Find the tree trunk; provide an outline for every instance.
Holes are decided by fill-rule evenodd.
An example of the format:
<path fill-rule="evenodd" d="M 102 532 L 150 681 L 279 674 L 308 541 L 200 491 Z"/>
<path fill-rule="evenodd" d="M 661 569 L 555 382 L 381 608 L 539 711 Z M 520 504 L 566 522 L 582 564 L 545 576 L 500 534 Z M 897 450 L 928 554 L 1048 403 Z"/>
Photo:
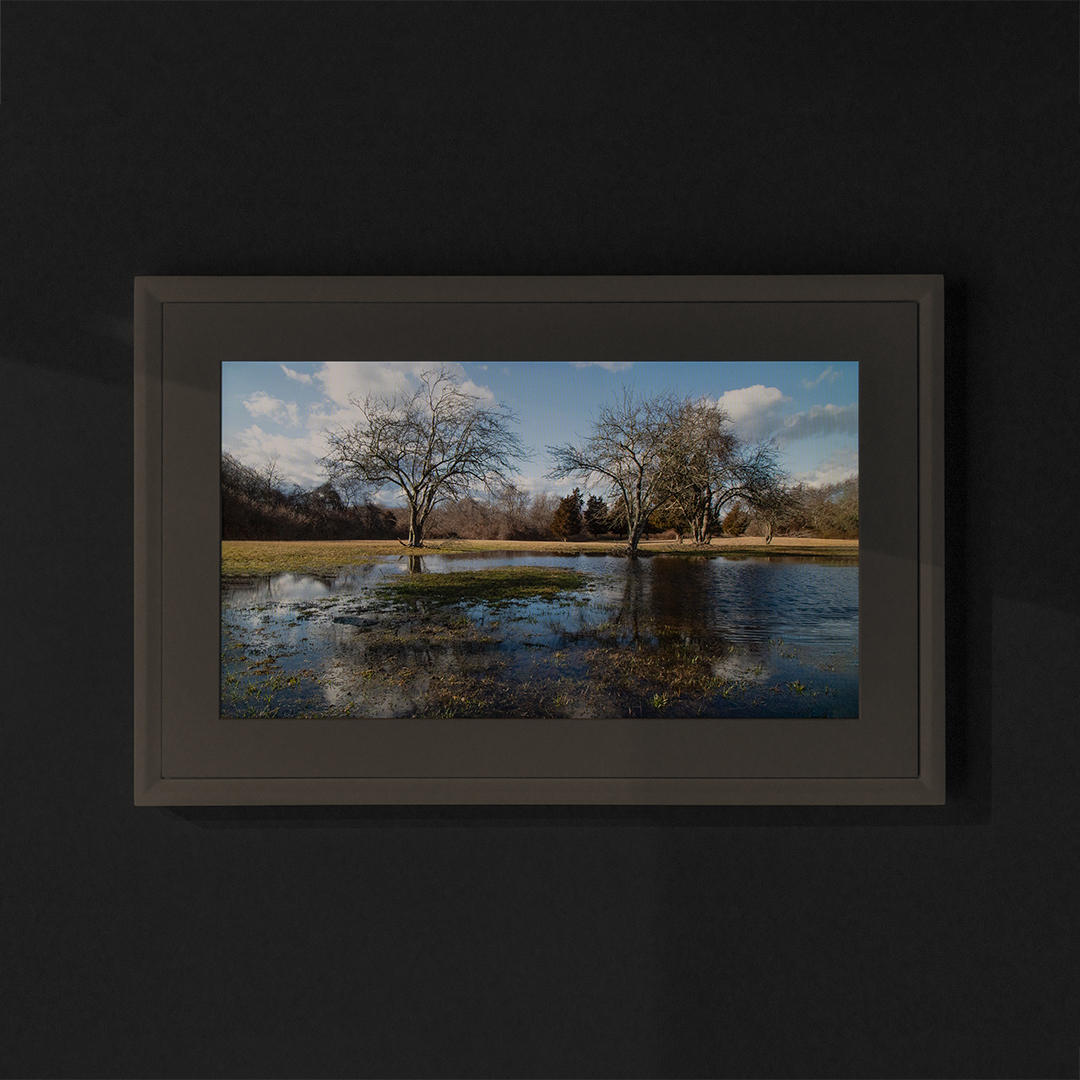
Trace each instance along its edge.
<path fill-rule="evenodd" d="M 410 506 L 408 544 L 408 548 L 417 547 L 418 548 L 423 546 L 423 519 L 419 517 L 415 506 Z"/>
<path fill-rule="evenodd" d="M 697 509 L 692 521 L 695 544 L 704 545 L 709 544 L 710 536 L 710 516 L 712 501 L 711 487 L 706 486 L 700 493 Z"/>
<path fill-rule="evenodd" d="M 708 526 L 708 508 L 700 513 L 695 515 L 692 521 L 693 538 L 695 543 L 700 545 L 707 544 L 709 539 Z"/>
<path fill-rule="evenodd" d="M 628 532 L 628 537 L 627 554 L 632 558 L 636 557 L 638 545 L 640 541 L 643 529 L 643 523 L 637 522 L 631 526 Z"/>

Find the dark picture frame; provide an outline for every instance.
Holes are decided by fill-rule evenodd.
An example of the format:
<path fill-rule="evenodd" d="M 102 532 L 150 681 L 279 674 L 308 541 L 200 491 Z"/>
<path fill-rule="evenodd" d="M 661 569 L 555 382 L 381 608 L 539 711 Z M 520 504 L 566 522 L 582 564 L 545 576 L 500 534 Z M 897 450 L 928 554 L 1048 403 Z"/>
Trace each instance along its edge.
<path fill-rule="evenodd" d="M 944 434 L 943 279 L 934 275 L 887 276 L 438 278 L 143 277 L 135 279 L 134 794 L 138 805 L 347 804 L 936 804 L 944 802 Z M 854 719 L 350 720 L 223 719 L 219 714 L 220 372 L 222 360 L 275 359 L 275 349 L 306 347 L 318 355 L 353 356 L 357 339 L 377 332 L 370 314 L 391 305 L 413 325 L 438 322 L 438 338 L 450 352 L 477 335 L 494 344 L 535 339 L 522 328 L 592 321 L 580 349 L 615 344 L 644 360 L 660 341 L 672 356 L 731 355 L 860 359 L 860 711 Z"/>

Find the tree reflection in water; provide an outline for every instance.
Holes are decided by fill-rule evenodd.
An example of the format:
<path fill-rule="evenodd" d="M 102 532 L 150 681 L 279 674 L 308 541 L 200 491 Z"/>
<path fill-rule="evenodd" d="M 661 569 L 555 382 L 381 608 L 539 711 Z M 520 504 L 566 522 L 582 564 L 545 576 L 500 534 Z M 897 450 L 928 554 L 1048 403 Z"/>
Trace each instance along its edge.
<path fill-rule="evenodd" d="M 521 716 L 678 715 L 857 716 L 858 692 L 858 567 L 856 561 L 780 558 L 735 559 L 697 556 L 583 557 L 539 554 L 401 554 L 327 575 L 282 574 L 222 582 L 223 710 L 227 715 L 324 716 Z M 576 570 L 586 576 L 587 584 L 544 599 L 394 602 L 382 585 L 401 575 L 536 566 Z"/>

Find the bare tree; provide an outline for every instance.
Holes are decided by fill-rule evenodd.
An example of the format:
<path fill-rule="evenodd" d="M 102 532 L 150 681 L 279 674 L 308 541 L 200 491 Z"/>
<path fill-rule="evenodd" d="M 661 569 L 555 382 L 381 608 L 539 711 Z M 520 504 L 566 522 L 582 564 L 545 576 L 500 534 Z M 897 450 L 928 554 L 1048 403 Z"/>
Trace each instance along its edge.
<path fill-rule="evenodd" d="M 806 527 L 808 521 L 805 509 L 805 490 L 800 484 L 792 487 L 779 483 L 770 489 L 758 493 L 758 497 L 751 501 L 755 522 L 759 525 L 766 544 L 770 544 L 775 531 L 796 532 Z"/>
<path fill-rule="evenodd" d="M 676 430 L 683 402 L 671 395 L 642 398 L 625 389 L 613 405 L 602 407 L 591 434 L 583 442 L 548 448 L 556 464 L 547 475 L 552 479 L 578 478 L 589 487 L 604 486 L 615 503 L 615 516 L 626 528 L 628 554 L 634 556 L 649 515 L 669 502 L 676 483 L 678 462 Z"/>
<path fill-rule="evenodd" d="M 471 495 L 461 499 L 448 501 L 433 510 L 425 525 L 425 535 L 429 537 L 441 537 L 471 539 L 476 539 L 490 536 L 492 531 L 492 512 L 487 502 L 478 500 Z"/>
<path fill-rule="evenodd" d="M 681 517 L 696 544 L 709 543 L 715 511 L 714 494 L 725 485 L 738 444 L 727 413 L 718 405 L 705 399 L 683 401 L 675 418 L 672 451 L 678 465 L 671 499 L 673 516 Z"/>
<path fill-rule="evenodd" d="M 639 399 L 626 389 L 615 404 L 602 410 L 591 434 L 583 444 L 548 448 L 557 464 L 548 475 L 555 478 L 578 477 L 585 481 L 605 484 L 614 502 L 610 519 L 626 528 L 629 553 L 634 554 L 651 517 L 653 526 L 679 528 L 684 521 L 696 543 L 708 543 L 725 508 L 739 498 L 752 505 L 776 505 L 785 479 L 776 447 L 768 442 L 749 446 L 739 440 L 725 411 L 716 402 L 665 395 Z"/>
<path fill-rule="evenodd" d="M 278 492 L 282 479 L 278 466 L 278 460 L 276 455 L 270 455 L 266 460 L 258 474 L 262 485 L 264 496 L 268 501 L 273 501 Z"/>
<path fill-rule="evenodd" d="M 718 481 L 711 491 L 711 510 L 704 520 L 708 531 L 703 541 L 708 542 L 713 529 L 717 527 L 727 507 L 739 499 L 753 506 L 785 507 L 789 502 L 786 485 L 787 477 L 780 463 L 778 450 L 773 443 L 766 442 L 748 446 L 742 445 L 737 446 L 725 468 L 720 471 Z"/>
<path fill-rule="evenodd" d="M 393 484 L 400 489 L 408 505 L 408 547 L 422 547 L 425 524 L 432 510 L 447 500 L 462 498 L 478 488 L 490 493 L 511 480 L 513 461 L 525 456 L 519 437 L 510 428 L 516 417 L 504 406 L 484 407 L 478 398 L 464 391 L 446 369 L 424 371 L 415 390 L 349 399 L 361 416 L 356 424 L 328 433 L 329 452 L 322 462 L 333 479 L 358 481 L 376 489 Z"/>
<path fill-rule="evenodd" d="M 532 498 L 528 509 L 527 522 L 528 532 L 537 538 L 547 538 L 550 534 L 549 524 L 559 500 L 552 492 L 538 492 Z"/>
<path fill-rule="evenodd" d="M 673 451 L 677 459 L 677 482 L 672 492 L 672 501 L 685 519 L 696 544 L 707 544 L 718 527 L 726 507 L 740 499 L 752 505 L 777 505 L 784 480 L 777 449 L 772 443 L 745 444 L 736 435 L 725 411 L 714 402 L 702 399 L 685 401 L 679 413 Z"/>
<path fill-rule="evenodd" d="M 529 519 L 530 500 L 528 492 L 521 490 L 511 483 L 502 486 L 496 491 L 492 501 L 492 507 L 496 520 L 494 525 L 498 539 L 520 539 L 527 535 L 529 527 Z"/>

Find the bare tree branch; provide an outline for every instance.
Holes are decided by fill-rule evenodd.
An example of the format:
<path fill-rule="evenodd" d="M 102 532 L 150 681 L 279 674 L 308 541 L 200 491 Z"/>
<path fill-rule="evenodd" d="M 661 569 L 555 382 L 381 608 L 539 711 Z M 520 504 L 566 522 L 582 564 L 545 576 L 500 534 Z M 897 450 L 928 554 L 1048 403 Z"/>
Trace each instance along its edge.
<path fill-rule="evenodd" d="M 627 531 L 627 551 L 635 555 L 648 516 L 669 501 L 676 482 L 674 469 L 678 460 L 673 452 L 681 401 L 670 394 L 647 398 L 639 397 L 625 388 L 613 405 L 602 408 L 589 437 L 580 445 L 570 444 L 548 448 L 555 462 L 547 477 L 555 479 L 578 478 L 588 486 L 605 486 Z"/>
<path fill-rule="evenodd" d="M 719 405 L 706 399 L 677 398 L 667 394 L 641 399 L 625 388 L 619 400 L 602 410 L 585 442 L 549 448 L 556 463 L 548 476 L 556 479 L 579 478 L 587 484 L 604 486 L 615 503 L 612 515 L 626 526 L 628 549 L 633 554 L 651 515 L 665 514 L 688 526 L 696 543 L 707 543 L 718 524 L 721 509 L 738 497 L 752 504 L 772 498 L 784 479 L 775 447 L 770 444 L 746 446 L 737 438 L 728 415 Z"/>
<path fill-rule="evenodd" d="M 409 508 L 409 547 L 422 547 L 425 523 L 433 509 L 446 500 L 464 498 L 479 488 L 491 494 L 512 479 L 514 462 L 527 456 L 517 434 L 510 429 L 517 418 L 504 406 L 483 407 L 478 398 L 465 392 L 445 368 L 424 371 L 415 390 L 350 399 L 360 416 L 355 424 L 328 433 L 328 452 L 322 463 L 332 478 L 362 483 L 377 489 L 391 484 L 401 489 Z"/>

